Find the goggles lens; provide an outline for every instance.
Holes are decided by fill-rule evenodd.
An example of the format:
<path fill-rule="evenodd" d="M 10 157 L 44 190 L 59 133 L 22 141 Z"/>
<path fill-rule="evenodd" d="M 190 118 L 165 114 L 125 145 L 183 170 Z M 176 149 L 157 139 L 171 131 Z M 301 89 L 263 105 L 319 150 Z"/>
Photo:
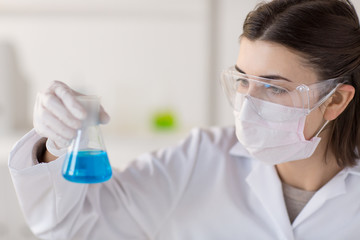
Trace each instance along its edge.
<path fill-rule="evenodd" d="M 287 82 L 283 80 L 270 80 L 266 81 L 262 79 L 257 79 L 251 78 L 244 76 L 239 76 L 235 80 L 234 84 L 236 89 L 236 92 L 242 94 L 251 96 L 262 100 L 287 106 L 295 106 L 302 105 L 302 103 L 298 101 L 300 99 L 295 95 L 291 93 L 295 93 L 294 92 L 291 85 Z"/>
<path fill-rule="evenodd" d="M 246 97 L 253 108 L 262 117 L 271 121 L 286 121 L 299 118 L 308 114 L 313 109 L 319 106 L 334 93 L 337 87 L 343 82 L 344 78 L 338 78 L 326 80 L 309 85 L 299 84 L 280 79 L 271 79 L 248 75 L 238 72 L 235 67 L 231 67 L 223 72 L 221 78 L 221 83 L 227 97 L 234 109 L 240 112 L 243 101 L 239 101 L 239 96 Z M 278 116 L 279 112 L 275 111 L 272 112 L 264 108 L 262 102 L 272 103 L 273 107 L 270 109 L 279 109 L 279 111 L 296 112 L 296 114 L 286 114 L 290 117 L 285 117 L 282 115 L 279 119 Z"/>

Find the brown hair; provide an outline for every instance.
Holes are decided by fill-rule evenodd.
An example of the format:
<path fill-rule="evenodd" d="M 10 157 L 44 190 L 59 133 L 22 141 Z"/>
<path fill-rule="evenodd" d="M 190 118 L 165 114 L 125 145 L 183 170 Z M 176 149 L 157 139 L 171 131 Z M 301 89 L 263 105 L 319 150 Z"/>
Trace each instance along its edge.
<path fill-rule="evenodd" d="M 247 16 L 243 26 L 243 36 L 251 40 L 261 40 L 275 42 L 301 53 L 307 59 L 309 64 L 315 69 L 321 79 L 329 79 L 343 76 L 349 78 L 349 84 L 355 88 L 355 96 L 344 111 L 332 122 L 330 140 L 328 144 L 336 156 L 337 164 L 342 167 L 355 165 L 356 161 L 359 157 L 360 145 L 360 66 L 360 37 L 359 20 L 355 10 L 352 4 L 349 0 L 274 0 L 267 3 L 261 3 L 251 12 Z"/>

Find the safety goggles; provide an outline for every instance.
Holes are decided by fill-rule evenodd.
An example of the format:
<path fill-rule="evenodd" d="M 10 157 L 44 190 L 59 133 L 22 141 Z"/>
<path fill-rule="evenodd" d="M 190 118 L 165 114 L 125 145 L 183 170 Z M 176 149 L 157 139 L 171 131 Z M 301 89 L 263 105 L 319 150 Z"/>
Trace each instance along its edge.
<path fill-rule="evenodd" d="M 287 121 L 299 118 L 308 114 L 314 109 L 319 106 L 327 100 L 346 79 L 343 77 L 325 80 L 310 85 L 300 84 L 281 79 L 272 79 L 248 75 L 241 73 L 233 66 L 223 72 L 221 78 L 221 84 L 228 99 L 235 111 L 240 111 L 244 100 L 247 100 L 256 112 L 264 119 L 272 121 Z M 272 103 L 272 106 L 269 110 L 264 103 Z"/>

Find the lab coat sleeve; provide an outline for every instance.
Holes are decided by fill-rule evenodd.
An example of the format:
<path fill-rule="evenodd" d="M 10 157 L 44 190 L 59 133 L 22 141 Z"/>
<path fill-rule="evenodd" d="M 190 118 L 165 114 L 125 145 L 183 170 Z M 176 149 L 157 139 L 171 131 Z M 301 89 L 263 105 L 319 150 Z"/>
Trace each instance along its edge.
<path fill-rule="evenodd" d="M 84 201 L 84 197 L 88 187 L 87 185 L 73 184 L 69 184 L 61 178 L 60 171 L 62 158 L 47 164 L 44 163 L 36 164 L 36 159 L 33 158 L 33 151 L 34 145 L 42 138 L 33 130 L 27 134 L 15 145 L 10 153 L 9 160 L 9 168 L 12 179 L 19 202 L 21 208 L 24 214 L 25 219 L 35 234 L 44 239 L 66 239 L 66 234 L 56 234 L 57 226 L 63 225 L 64 227 L 69 226 L 76 220 L 68 214 L 80 205 L 78 204 Z M 71 201 L 66 201 L 66 198 L 71 198 Z M 66 217 L 66 224 L 63 223 Z M 67 206 L 64 206 L 65 201 Z"/>
<path fill-rule="evenodd" d="M 63 179 L 61 175 L 61 168 L 64 156 L 50 163 L 34 164 L 32 153 L 35 143 L 41 138 L 32 130 L 17 143 L 10 154 L 9 167 L 17 195 L 26 220 L 34 233 L 42 239 L 153 239 L 176 207 L 182 196 L 196 164 L 196 157 L 201 138 L 198 130 L 194 130 L 189 137 L 176 146 L 152 153 L 143 154 L 132 162 L 124 171 L 114 171 L 112 179 L 104 183 L 88 185 L 71 183 Z"/>

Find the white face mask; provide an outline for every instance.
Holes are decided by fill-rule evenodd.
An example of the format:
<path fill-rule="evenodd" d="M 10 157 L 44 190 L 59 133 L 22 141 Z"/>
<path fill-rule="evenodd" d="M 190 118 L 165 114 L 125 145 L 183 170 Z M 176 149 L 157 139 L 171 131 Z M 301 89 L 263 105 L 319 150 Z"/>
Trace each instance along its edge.
<path fill-rule="evenodd" d="M 304 159 L 309 157 L 313 154 L 321 139 L 317 136 L 326 125 L 328 120 L 323 126 L 317 134 L 310 140 L 306 140 L 303 134 L 306 116 L 305 116 L 293 121 L 273 122 L 265 120 L 258 115 L 251 105 L 249 100 L 249 96 L 238 94 L 235 101 L 242 106 L 240 111 L 234 111 L 237 138 L 253 157 L 268 164 L 273 165 L 296 160 Z M 281 115 L 288 114 L 293 114 L 297 109 L 284 106 L 257 99 L 251 98 L 252 102 L 256 101 L 257 107 L 260 106 L 268 111 L 275 108 L 278 114 L 280 114 L 279 118 L 282 119 Z M 283 109 L 284 110 L 279 113 L 279 109 Z"/>

